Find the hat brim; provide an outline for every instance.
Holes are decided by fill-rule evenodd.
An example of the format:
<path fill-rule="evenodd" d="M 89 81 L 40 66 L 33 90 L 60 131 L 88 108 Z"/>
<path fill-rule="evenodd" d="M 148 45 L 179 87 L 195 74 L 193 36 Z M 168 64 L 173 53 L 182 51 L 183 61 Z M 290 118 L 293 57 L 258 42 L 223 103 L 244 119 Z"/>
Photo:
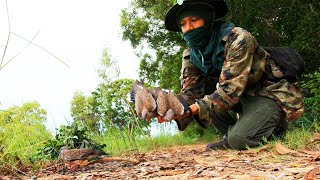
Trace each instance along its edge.
<path fill-rule="evenodd" d="M 183 8 L 187 6 L 197 5 L 200 3 L 198 2 L 191 1 L 187 1 L 181 5 L 177 4 L 172 7 L 167 13 L 165 19 L 165 28 L 170 31 L 177 32 L 181 31 L 181 30 L 176 21 L 176 17 L 178 12 Z M 205 3 L 214 7 L 215 9 L 215 15 L 214 19 L 217 19 L 226 15 L 228 11 L 228 7 L 226 3 L 223 1 L 219 2 L 213 1 L 207 1 Z"/>

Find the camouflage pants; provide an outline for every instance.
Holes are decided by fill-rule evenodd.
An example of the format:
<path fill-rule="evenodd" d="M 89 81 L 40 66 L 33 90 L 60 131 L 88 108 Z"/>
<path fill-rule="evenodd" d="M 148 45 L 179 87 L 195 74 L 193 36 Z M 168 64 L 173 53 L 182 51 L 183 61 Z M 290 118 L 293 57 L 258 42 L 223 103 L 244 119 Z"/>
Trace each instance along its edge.
<path fill-rule="evenodd" d="M 234 149 L 246 149 L 246 147 L 252 147 L 257 146 L 261 143 L 263 138 L 269 138 L 280 135 L 284 133 L 287 127 L 287 123 L 285 119 L 285 114 L 275 101 L 271 99 L 264 97 L 256 97 L 246 96 L 240 98 L 240 101 L 234 109 L 239 115 L 239 120 L 230 120 L 230 118 L 218 118 L 212 121 L 213 124 L 218 130 L 227 135 L 229 145 Z"/>

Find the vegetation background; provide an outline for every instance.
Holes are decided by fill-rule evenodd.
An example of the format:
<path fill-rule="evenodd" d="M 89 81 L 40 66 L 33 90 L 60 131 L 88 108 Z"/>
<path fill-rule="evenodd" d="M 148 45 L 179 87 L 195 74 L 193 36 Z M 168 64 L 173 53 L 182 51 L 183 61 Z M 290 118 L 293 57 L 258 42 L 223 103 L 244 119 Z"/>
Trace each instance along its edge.
<path fill-rule="evenodd" d="M 118 79 L 119 69 L 115 61 L 110 58 L 107 48 L 102 54 L 101 65 L 98 74 L 102 81 L 90 95 L 86 96 L 81 92 L 75 92 L 71 105 L 71 113 L 73 120 L 69 125 L 61 126 L 53 136 L 45 128 L 46 110 L 41 108 L 40 104 L 36 102 L 25 103 L 21 106 L 14 106 L 0 111 L 0 174 L 12 174 L 17 175 L 25 173 L 35 173 L 48 163 L 54 162 L 58 157 L 60 148 L 65 145 L 74 148 L 93 147 L 102 149 L 108 153 L 118 155 L 138 152 L 166 146 L 193 143 L 199 141 L 210 141 L 220 135 L 214 129 L 206 130 L 202 129 L 195 123 L 182 133 L 171 135 L 164 133 L 156 137 L 150 136 L 150 122 L 143 121 L 135 115 L 133 104 L 126 99 L 134 79 Z M 290 124 L 290 129 L 284 140 L 289 147 L 300 148 L 312 134 L 320 131 L 320 71 L 319 67 L 320 61 L 320 2 L 316 0 L 269 0 L 263 1 L 227 0 L 229 7 L 229 12 L 224 19 L 251 32 L 262 46 L 283 46 L 292 47 L 304 57 L 306 62 L 306 69 L 305 76 L 297 82 L 302 88 L 305 96 L 304 101 L 306 110 L 303 116 L 295 122 Z M 172 0 L 132 0 L 132 5 L 127 9 L 123 9 L 121 16 L 121 26 L 123 30 L 123 40 L 129 40 L 131 44 L 137 51 L 137 56 L 141 59 L 140 66 L 140 78 L 147 86 L 157 86 L 179 92 L 179 78 L 181 63 L 180 59 L 183 50 L 186 46 L 180 34 L 168 32 L 164 28 L 163 20 L 167 11 L 176 2 Z"/>

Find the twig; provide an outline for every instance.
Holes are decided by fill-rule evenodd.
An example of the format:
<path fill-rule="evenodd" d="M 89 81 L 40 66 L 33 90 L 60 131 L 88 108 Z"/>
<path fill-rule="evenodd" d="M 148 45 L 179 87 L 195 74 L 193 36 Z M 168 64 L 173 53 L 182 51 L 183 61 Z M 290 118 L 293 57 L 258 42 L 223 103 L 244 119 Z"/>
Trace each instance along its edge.
<path fill-rule="evenodd" d="M 0 158 L 1 161 L 5 164 L 6 164 L 16 171 L 17 171 L 17 172 L 15 172 L 11 170 L 12 173 L 14 173 L 19 176 L 22 177 L 22 176 L 17 173 L 18 172 L 20 173 L 24 175 L 25 176 L 27 176 L 27 174 L 21 171 L 17 168 L 7 162 Z M 2 166 L 3 167 L 10 171 L 10 169 L 8 167 Z"/>
<path fill-rule="evenodd" d="M 0 70 L 20 54 L 21 54 L 23 50 L 27 48 L 30 44 L 32 44 L 43 50 L 58 60 L 62 63 L 69 68 L 71 67 L 68 65 L 52 53 L 47 50 L 44 48 L 32 42 L 38 34 L 39 32 L 36 35 L 31 41 L 13 32 L 11 32 L 11 27 L 9 15 L 9 10 L 7 0 L 6 1 L 6 9 L 7 13 L 8 29 L 8 35 L 7 40 L 5 45 L 2 45 L 0 47 L 2 47 L 4 46 L 4 50 L 2 56 L 0 64 Z M 13 34 L 28 42 L 28 45 L 16 55 L 3 65 L 4 61 L 8 46 L 10 40 L 11 34 Z"/>
<path fill-rule="evenodd" d="M 9 43 L 11 32 L 11 28 L 9 14 L 8 5 L 7 0 L 6 1 L 6 9 L 7 13 L 8 27 L 9 34 L 8 35 L 5 47 L 3 52 L 1 61 L 0 66 L 0 68 L 2 68 L 2 64 L 4 60 L 7 49 Z"/>
<path fill-rule="evenodd" d="M 32 42 L 37 36 L 39 34 L 39 30 L 36 34 L 26 46 L 12 58 L 6 62 L 3 66 L 0 67 L 0 71 L 2 69 L 15 58 L 25 50 Z"/>
<path fill-rule="evenodd" d="M 126 99 L 125 98 L 126 103 L 129 108 L 131 113 L 133 114 L 135 122 L 136 122 L 140 130 L 141 129 L 142 131 L 142 128 L 140 126 L 139 121 L 138 121 L 136 116 L 135 115 L 135 111 L 130 105 L 129 101 Z"/>
<path fill-rule="evenodd" d="M 122 161 L 129 162 L 135 164 L 137 164 L 141 161 L 134 159 L 129 159 L 114 157 L 103 157 L 105 158 L 98 159 L 94 161 L 88 163 L 88 165 L 98 163 L 112 162 L 115 161 Z"/>
<path fill-rule="evenodd" d="M 13 32 L 11 32 L 11 33 L 24 40 L 32 44 L 46 52 L 58 60 L 62 63 L 69 68 L 71 67 L 68 65 L 60 59 L 55 55 L 44 48 L 40 46 L 25 38 Z"/>

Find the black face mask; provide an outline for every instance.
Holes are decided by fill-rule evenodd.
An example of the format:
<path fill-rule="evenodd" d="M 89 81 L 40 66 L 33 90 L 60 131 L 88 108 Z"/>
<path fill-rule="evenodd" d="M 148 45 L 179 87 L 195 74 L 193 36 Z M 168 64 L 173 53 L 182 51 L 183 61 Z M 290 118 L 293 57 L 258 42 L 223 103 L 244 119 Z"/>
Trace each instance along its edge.
<path fill-rule="evenodd" d="M 186 41 L 189 46 L 190 47 L 196 50 L 198 50 L 205 46 L 206 45 L 208 41 L 210 36 L 211 36 L 212 27 L 212 23 L 211 23 L 201 27 L 197 28 L 183 34 L 183 37 L 185 41 Z"/>

